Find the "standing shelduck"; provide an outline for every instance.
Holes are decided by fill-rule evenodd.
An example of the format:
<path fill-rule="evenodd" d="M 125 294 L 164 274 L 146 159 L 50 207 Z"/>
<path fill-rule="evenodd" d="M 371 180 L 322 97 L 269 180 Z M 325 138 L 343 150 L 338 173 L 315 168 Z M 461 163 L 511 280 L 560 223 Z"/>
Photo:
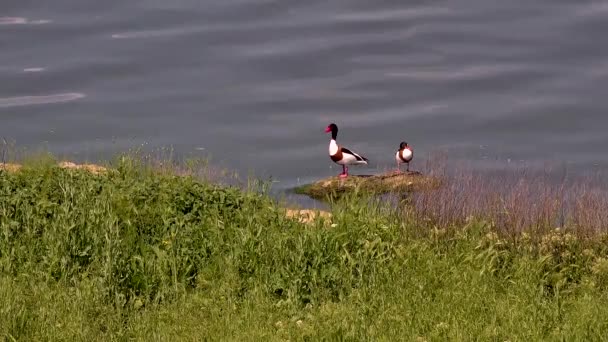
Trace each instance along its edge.
<path fill-rule="evenodd" d="M 368 159 L 348 149 L 337 144 L 336 140 L 338 131 L 337 124 L 332 123 L 326 128 L 325 132 L 333 134 L 329 144 L 329 155 L 332 161 L 338 164 L 343 166 L 343 172 L 339 174 L 339 177 L 344 178 L 348 176 L 348 165 L 368 165 Z"/>
<path fill-rule="evenodd" d="M 399 149 L 396 154 L 395 158 L 397 162 L 397 171 L 400 171 L 400 164 L 405 163 L 407 164 L 407 170 L 409 173 L 409 164 L 413 158 L 413 148 L 406 142 L 401 142 L 399 148 Z"/>

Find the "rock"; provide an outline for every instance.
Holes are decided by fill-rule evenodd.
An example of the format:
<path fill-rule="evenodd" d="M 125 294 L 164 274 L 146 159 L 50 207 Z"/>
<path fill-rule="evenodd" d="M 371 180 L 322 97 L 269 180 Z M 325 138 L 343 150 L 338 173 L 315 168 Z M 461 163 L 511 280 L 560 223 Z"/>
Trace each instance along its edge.
<path fill-rule="evenodd" d="M 331 213 L 324 211 L 320 210 L 300 209 L 286 209 L 286 217 L 295 219 L 302 223 L 308 224 L 313 222 L 317 217 L 321 217 L 329 221 L 331 217 Z"/>
<path fill-rule="evenodd" d="M 0 170 L 3 170 L 9 172 L 15 172 L 19 170 L 22 166 L 18 164 L 4 163 L 0 163 Z"/>
<path fill-rule="evenodd" d="M 337 176 L 323 179 L 310 184 L 305 185 L 295 188 L 294 191 L 299 194 L 304 194 L 316 199 L 327 199 L 328 197 L 337 197 L 348 192 L 357 191 L 369 194 L 402 193 L 418 191 L 437 188 L 440 184 L 440 180 L 437 177 L 427 176 L 417 171 L 401 172 L 390 172 L 377 175 L 350 175 L 346 178 L 341 178 Z"/>
<path fill-rule="evenodd" d="M 107 172 L 107 168 L 104 167 L 99 165 L 93 164 L 76 164 L 72 162 L 65 161 L 58 163 L 58 166 L 62 168 L 73 169 L 82 169 L 90 172 L 94 174 L 98 174 Z"/>
<path fill-rule="evenodd" d="M 108 169 L 102 166 L 94 164 L 77 164 L 68 161 L 65 161 L 58 163 L 58 167 L 69 169 L 79 169 L 85 170 L 94 174 L 99 174 L 104 173 L 108 171 Z M 8 172 L 16 172 L 22 169 L 22 165 L 18 164 L 4 163 L 0 163 L 0 170 L 4 170 Z"/>

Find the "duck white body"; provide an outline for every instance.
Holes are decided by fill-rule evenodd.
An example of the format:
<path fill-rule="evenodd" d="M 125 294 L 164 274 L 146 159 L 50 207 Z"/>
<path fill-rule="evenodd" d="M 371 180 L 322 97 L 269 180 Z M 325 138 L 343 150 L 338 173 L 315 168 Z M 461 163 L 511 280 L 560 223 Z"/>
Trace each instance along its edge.
<path fill-rule="evenodd" d="M 398 163 L 406 163 L 412 160 L 413 159 L 413 155 L 412 151 L 408 149 L 403 149 L 405 150 L 400 150 L 396 153 L 395 157 Z"/>
<path fill-rule="evenodd" d="M 333 155 L 332 161 L 340 152 L 343 158 L 333 161 L 340 165 L 368 165 L 368 160 L 364 157 L 360 156 L 360 155 L 345 148 L 341 147 L 337 144 L 336 140 L 332 139 L 329 145 L 329 151 L 330 159 Z"/>
<path fill-rule="evenodd" d="M 405 142 L 401 142 L 399 149 L 396 153 L 395 158 L 397 162 L 397 168 L 399 172 L 400 170 L 400 165 L 404 163 L 407 164 L 407 171 L 409 171 L 409 163 L 413 158 L 413 149 Z"/>

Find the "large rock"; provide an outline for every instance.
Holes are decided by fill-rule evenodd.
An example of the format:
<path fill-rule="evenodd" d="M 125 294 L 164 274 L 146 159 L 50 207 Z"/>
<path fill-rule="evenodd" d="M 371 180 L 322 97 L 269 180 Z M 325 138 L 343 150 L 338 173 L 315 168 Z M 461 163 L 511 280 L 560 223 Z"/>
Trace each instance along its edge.
<path fill-rule="evenodd" d="M 94 174 L 100 174 L 104 173 L 108 171 L 108 169 L 102 166 L 94 164 L 78 164 L 71 162 L 67 161 L 63 161 L 58 163 L 59 168 L 70 169 L 85 170 Z M 20 164 L 6 163 L 0 163 L 0 169 L 9 172 L 16 172 L 22 169 L 24 167 Z"/>
<path fill-rule="evenodd" d="M 322 200 L 331 197 L 338 197 L 342 194 L 354 191 L 367 194 L 404 193 L 436 188 L 440 185 L 440 181 L 437 177 L 427 176 L 417 171 L 401 172 L 392 172 L 376 175 L 350 175 L 346 178 L 341 178 L 336 176 L 319 180 L 311 184 L 301 186 L 294 189 L 296 193 L 308 195 L 313 198 Z"/>

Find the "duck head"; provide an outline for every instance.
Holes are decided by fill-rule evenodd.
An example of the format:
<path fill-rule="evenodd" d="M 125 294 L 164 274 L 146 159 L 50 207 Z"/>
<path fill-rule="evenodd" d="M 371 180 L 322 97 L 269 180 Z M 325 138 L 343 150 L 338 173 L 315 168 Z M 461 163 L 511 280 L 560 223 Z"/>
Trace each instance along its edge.
<path fill-rule="evenodd" d="M 331 123 L 330 126 L 329 124 L 325 130 L 325 133 L 330 133 L 330 131 L 332 135 L 332 139 L 336 139 L 338 131 L 338 128 L 336 124 L 335 123 Z"/>

